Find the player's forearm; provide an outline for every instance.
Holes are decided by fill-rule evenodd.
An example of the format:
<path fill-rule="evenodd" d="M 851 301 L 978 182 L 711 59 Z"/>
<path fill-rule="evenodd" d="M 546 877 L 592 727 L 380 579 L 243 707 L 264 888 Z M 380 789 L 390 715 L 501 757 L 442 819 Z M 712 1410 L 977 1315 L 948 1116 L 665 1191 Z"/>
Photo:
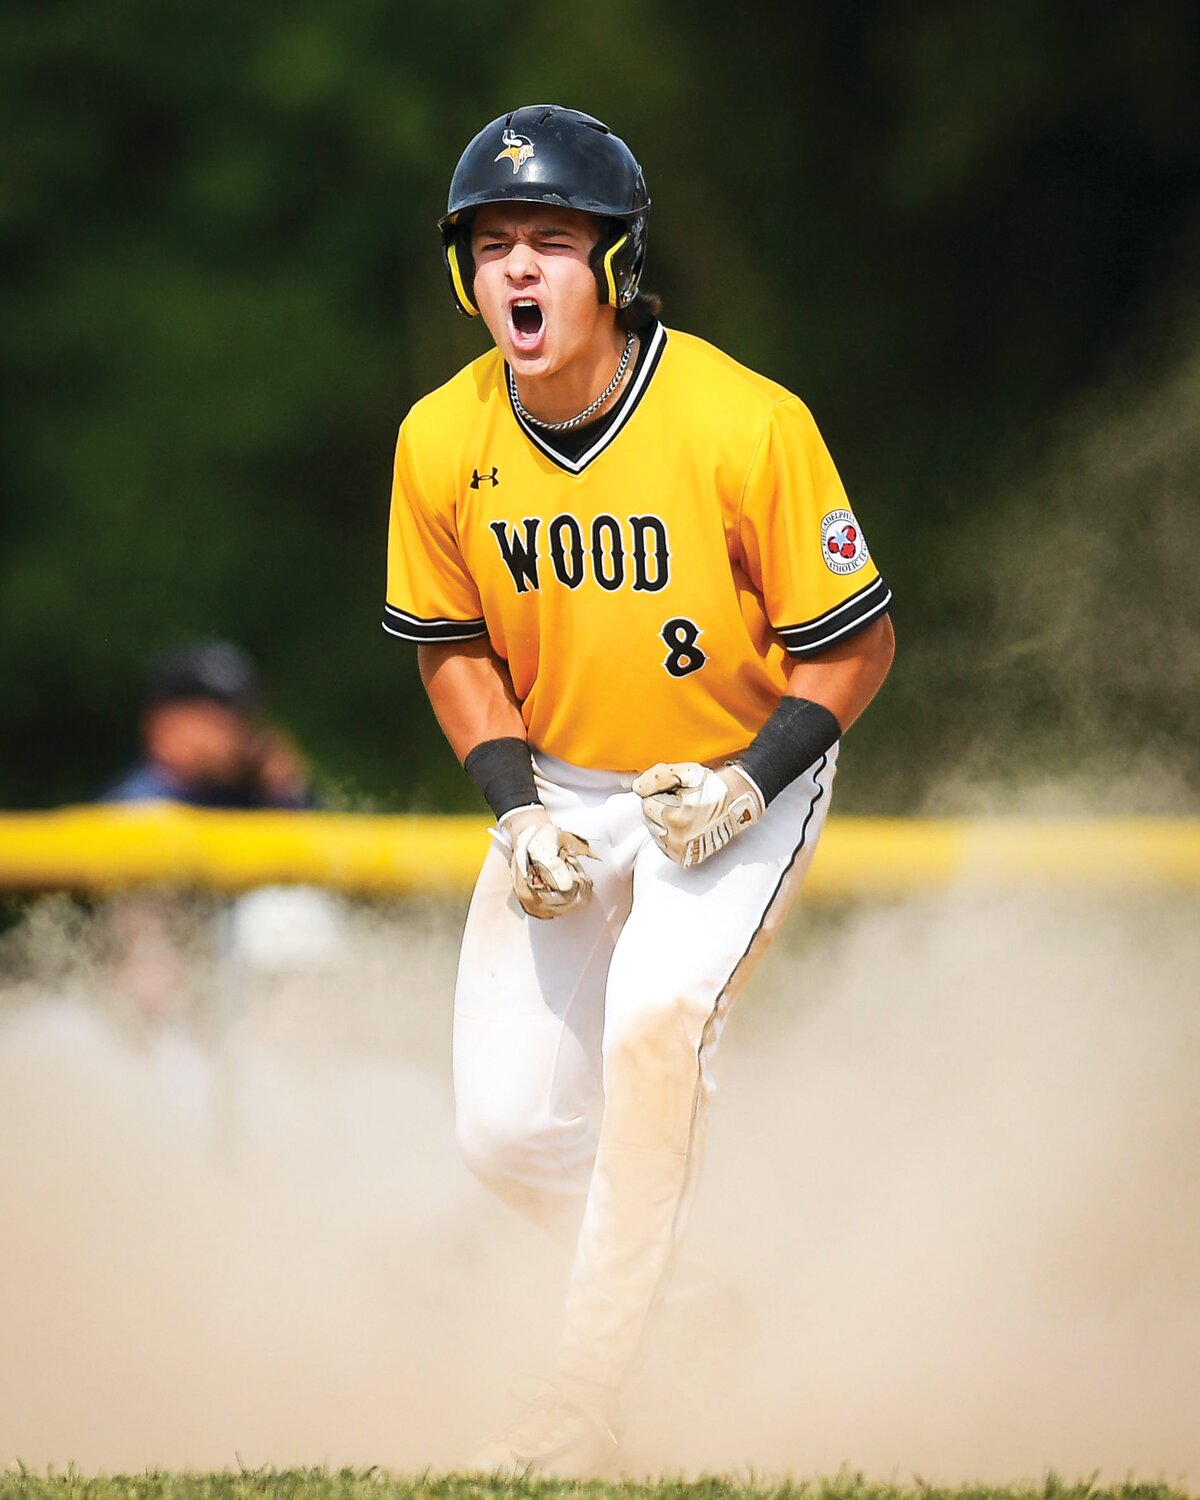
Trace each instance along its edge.
<path fill-rule="evenodd" d="M 526 730 L 507 669 L 484 640 L 436 645 L 421 644 L 418 648 L 419 668 L 433 711 L 449 743 L 461 762 L 483 741 L 513 737 L 525 740 Z"/>
<path fill-rule="evenodd" d="M 887 677 L 894 655 L 894 634 L 890 619 L 885 615 L 854 635 L 846 642 L 816 657 L 797 662 L 792 669 L 786 690 L 788 696 L 807 699 L 823 706 L 833 714 L 844 733 L 869 704 Z"/>

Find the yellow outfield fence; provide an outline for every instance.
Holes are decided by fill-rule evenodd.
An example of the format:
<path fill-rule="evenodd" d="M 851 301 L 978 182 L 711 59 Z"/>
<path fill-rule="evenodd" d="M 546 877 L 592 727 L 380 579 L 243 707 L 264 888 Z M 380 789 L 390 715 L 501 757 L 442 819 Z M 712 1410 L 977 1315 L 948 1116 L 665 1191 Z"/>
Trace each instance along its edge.
<path fill-rule="evenodd" d="M 215 812 L 165 805 L 69 808 L 43 813 L 0 813 L 0 890 L 31 891 L 64 888 L 97 891 L 160 883 L 236 890 L 281 883 L 320 885 L 359 895 L 465 892 L 470 888 L 486 847 L 488 819 L 477 816 L 385 816 L 320 812 Z M 806 886 L 808 897 L 839 899 L 894 895 L 961 882 L 1007 889 L 1032 884 L 1075 885 L 1095 889 L 1140 886 L 1200 887 L 1200 819 L 912 819 L 841 817 L 834 814 L 826 828 Z"/>

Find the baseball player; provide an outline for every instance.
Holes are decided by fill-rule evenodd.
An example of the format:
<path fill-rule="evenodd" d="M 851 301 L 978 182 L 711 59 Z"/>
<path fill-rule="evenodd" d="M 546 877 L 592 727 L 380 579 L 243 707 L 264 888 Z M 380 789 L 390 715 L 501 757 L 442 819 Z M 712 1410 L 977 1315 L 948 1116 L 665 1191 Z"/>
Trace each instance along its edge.
<path fill-rule="evenodd" d="M 640 292 L 650 202 L 640 167 L 626 144 L 595 118 L 560 106 L 529 105 L 491 122 L 470 143 L 456 166 L 441 227 L 451 289 L 460 312 L 482 318 L 496 346 L 411 409 L 398 434 L 390 525 L 385 630 L 417 646 L 422 678 L 445 735 L 497 818 L 466 921 L 455 994 L 454 1069 L 458 1139 L 470 1168 L 509 1202 L 569 1231 L 574 1248 L 558 1365 L 546 1392 L 476 1456 L 479 1468 L 598 1473 L 616 1461 L 620 1395 L 679 1239 L 698 1164 L 713 1059 L 734 995 L 800 886 L 827 815 L 840 738 L 882 684 L 893 654 L 889 594 L 811 415 L 796 397 L 697 338 L 662 325 L 657 300 Z"/>

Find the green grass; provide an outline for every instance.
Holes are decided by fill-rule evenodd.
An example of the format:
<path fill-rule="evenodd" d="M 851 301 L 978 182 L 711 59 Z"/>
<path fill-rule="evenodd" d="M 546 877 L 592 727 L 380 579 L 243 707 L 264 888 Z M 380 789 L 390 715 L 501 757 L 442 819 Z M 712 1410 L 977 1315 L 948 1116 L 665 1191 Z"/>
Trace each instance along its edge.
<path fill-rule="evenodd" d="M 377 1469 L 329 1471 L 317 1469 L 280 1470 L 268 1469 L 200 1474 L 151 1471 L 135 1476 L 85 1476 L 75 1472 L 36 1474 L 19 1467 L 0 1474 L 0 1500 L 481 1500 L 496 1495 L 521 1500 L 555 1500 L 569 1496 L 584 1500 L 1190 1500 L 1185 1492 L 1158 1482 L 1104 1486 L 1088 1483 L 1066 1483 L 1052 1476 L 1039 1485 L 938 1487 L 917 1482 L 908 1485 L 875 1483 L 853 1474 L 808 1482 L 758 1483 L 731 1478 L 707 1477 L 694 1481 L 620 1482 L 537 1479 L 505 1481 L 453 1476 L 401 1476 Z"/>

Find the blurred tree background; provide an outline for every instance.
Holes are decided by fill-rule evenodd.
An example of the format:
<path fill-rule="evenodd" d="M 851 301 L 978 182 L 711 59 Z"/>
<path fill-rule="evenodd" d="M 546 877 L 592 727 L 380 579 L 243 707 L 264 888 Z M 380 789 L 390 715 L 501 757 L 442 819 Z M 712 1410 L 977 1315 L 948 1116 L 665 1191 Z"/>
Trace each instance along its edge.
<path fill-rule="evenodd" d="M 407 406 L 484 348 L 486 333 L 451 310 L 434 227 L 458 153 L 482 123 L 522 101 L 569 102 L 612 123 L 643 161 L 654 200 L 646 284 L 664 295 L 668 323 L 699 333 L 801 394 L 815 412 L 897 596 L 898 666 L 845 761 L 841 807 L 892 811 L 956 805 L 949 783 L 1003 778 L 1007 768 L 1169 766 L 1184 800 L 1196 797 L 1198 608 L 1185 567 L 1196 541 L 1200 200 L 1200 17 L 1192 0 L 1087 7 L 1051 0 L 981 7 L 958 0 L 718 7 L 703 0 L 614 0 L 604 7 L 406 0 L 11 3 L 0 17 L 3 441 L 0 450 L 0 806 L 29 807 L 86 799 L 132 754 L 139 681 L 150 651 L 189 633 L 225 635 L 249 648 L 264 671 L 272 709 L 311 753 L 329 798 L 346 807 L 480 807 L 426 710 L 411 651 L 379 630 L 392 442 Z"/>

